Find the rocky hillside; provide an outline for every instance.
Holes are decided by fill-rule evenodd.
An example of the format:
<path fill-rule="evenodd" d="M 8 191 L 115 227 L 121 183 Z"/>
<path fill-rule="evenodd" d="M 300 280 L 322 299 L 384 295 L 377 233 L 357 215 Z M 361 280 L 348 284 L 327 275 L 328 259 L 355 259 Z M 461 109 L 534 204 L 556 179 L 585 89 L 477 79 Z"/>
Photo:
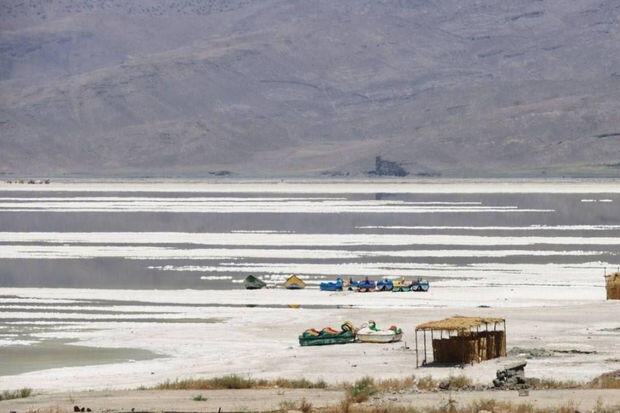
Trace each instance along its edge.
<path fill-rule="evenodd" d="M 543 175 L 620 176 L 620 3 L 613 0 L 520 0 L 485 2 L 474 0 L 318 0 L 3 0 L 0 4 L 0 174 L 60 176 L 206 176 L 210 173 L 243 177 L 304 176 L 358 176 L 391 174 L 417 176 L 498 176 Z"/>

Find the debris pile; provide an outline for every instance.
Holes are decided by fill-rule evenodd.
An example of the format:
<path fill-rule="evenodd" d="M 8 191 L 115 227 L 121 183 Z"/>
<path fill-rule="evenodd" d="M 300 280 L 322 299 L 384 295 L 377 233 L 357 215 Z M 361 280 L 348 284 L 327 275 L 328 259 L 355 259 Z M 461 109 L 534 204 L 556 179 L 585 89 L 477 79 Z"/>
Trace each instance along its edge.
<path fill-rule="evenodd" d="M 492 381 L 495 388 L 504 389 L 522 389 L 528 387 L 525 376 L 524 369 L 527 363 L 526 360 L 512 365 L 504 369 L 497 371 L 496 376 L 497 378 Z"/>

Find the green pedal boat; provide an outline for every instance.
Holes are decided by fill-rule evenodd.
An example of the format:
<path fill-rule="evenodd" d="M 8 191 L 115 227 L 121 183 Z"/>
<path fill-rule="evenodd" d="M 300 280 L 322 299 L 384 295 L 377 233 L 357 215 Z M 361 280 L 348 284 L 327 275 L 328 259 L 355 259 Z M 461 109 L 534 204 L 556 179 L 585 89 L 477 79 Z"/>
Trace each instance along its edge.
<path fill-rule="evenodd" d="M 352 323 L 346 321 L 341 327 L 341 331 L 338 331 L 330 327 L 326 327 L 320 331 L 313 329 L 309 329 L 303 332 L 299 337 L 299 342 L 301 346 L 325 345 L 336 344 L 343 344 L 355 341 L 355 329 Z"/>

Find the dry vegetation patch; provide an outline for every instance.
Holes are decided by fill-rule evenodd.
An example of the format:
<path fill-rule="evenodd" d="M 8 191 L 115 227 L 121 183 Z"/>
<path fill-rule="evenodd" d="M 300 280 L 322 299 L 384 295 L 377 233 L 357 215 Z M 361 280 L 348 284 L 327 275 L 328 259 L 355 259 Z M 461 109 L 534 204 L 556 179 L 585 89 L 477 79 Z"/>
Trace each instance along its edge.
<path fill-rule="evenodd" d="M 389 404 L 378 406 L 371 406 L 356 404 L 352 404 L 346 400 L 337 405 L 310 411 L 318 413 L 478 413 L 482 412 L 505 413 L 572 413 L 579 412 L 579 406 L 573 402 L 569 401 L 556 407 L 539 408 L 535 407 L 530 403 L 514 403 L 502 401 L 498 401 L 494 399 L 481 399 L 473 402 L 465 406 L 459 406 L 454 400 L 450 399 L 436 407 L 420 408 L 412 406 L 404 406 L 393 404 Z M 591 413 L 617 413 L 620 406 L 606 405 L 600 398 Z"/>
<path fill-rule="evenodd" d="M 323 389 L 327 388 L 327 383 L 321 379 L 315 382 L 304 379 L 288 379 L 280 378 L 273 380 L 246 378 L 236 375 L 225 376 L 206 379 L 200 379 L 168 380 L 154 387 L 155 390 L 212 390 L 235 389 L 285 388 L 298 389 Z M 141 386 L 140 390 L 146 390 L 147 388 Z"/>
<path fill-rule="evenodd" d="M 604 374 L 596 378 L 587 384 L 584 388 L 603 389 L 620 389 L 620 369 L 612 372 Z"/>
<path fill-rule="evenodd" d="M 0 393 L 0 401 L 7 400 L 22 398 L 26 398 L 30 396 L 32 393 L 32 389 L 28 388 L 22 388 L 22 389 L 11 391 L 6 390 L 1 392 Z"/>

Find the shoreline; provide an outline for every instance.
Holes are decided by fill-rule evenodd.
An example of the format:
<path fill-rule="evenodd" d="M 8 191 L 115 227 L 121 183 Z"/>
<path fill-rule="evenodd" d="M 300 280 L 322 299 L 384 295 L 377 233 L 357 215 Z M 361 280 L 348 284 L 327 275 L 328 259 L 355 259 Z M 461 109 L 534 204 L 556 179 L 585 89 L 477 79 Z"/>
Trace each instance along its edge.
<path fill-rule="evenodd" d="M 215 377 L 232 374 L 244 377 L 272 379 L 280 377 L 324 380 L 330 383 L 350 382 L 366 376 L 383 379 L 430 375 L 437 379 L 464 374 L 477 383 L 490 383 L 499 369 L 518 361 L 527 360 L 526 377 L 587 381 L 607 372 L 620 369 L 620 349 L 617 345 L 620 326 L 617 320 L 618 302 L 604 300 L 603 289 L 589 299 L 573 300 L 565 296 L 549 297 L 550 289 L 540 292 L 539 296 L 526 299 L 527 285 L 513 291 L 503 288 L 492 290 L 469 291 L 465 303 L 462 289 L 451 287 L 431 290 L 423 300 L 417 293 L 387 293 L 326 295 L 319 291 L 262 290 L 257 291 L 239 290 L 230 296 L 217 290 L 133 291 L 50 289 L 0 289 L 0 295 L 37 296 L 42 304 L 59 300 L 70 307 L 75 299 L 114 297 L 114 306 L 124 311 L 132 309 L 122 305 L 123 300 L 134 300 L 140 296 L 145 310 L 161 312 L 172 320 L 191 316 L 196 322 L 107 322 L 62 321 L 66 327 L 35 334 L 34 337 L 71 339 L 81 346 L 109 348 L 133 348 L 150 351 L 163 356 L 156 359 L 90 366 L 58 368 L 0 377 L 0 390 L 29 387 L 39 391 L 70 391 L 136 388 L 140 386 L 153 386 L 168 380 Z M 502 317 L 506 319 L 508 357 L 460 367 L 415 367 L 415 325 L 456 315 Z M 356 343 L 334 346 L 300 347 L 296 337 L 308 328 L 338 327 L 347 319 L 357 326 L 374 319 L 380 329 L 395 324 L 404 330 L 402 342 L 384 344 Z M 296 302 L 297 308 L 254 307 L 254 304 Z M 246 303 L 246 307 L 207 306 L 211 303 L 229 302 Z M 304 308 L 304 304 L 331 304 L 326 308 Z M 150 303 L 181 303 L 188 306 L 147 305 Z M 46 328 L 60 322 L 51 320 L 45 322 Z M 507 297 L 493 296 L 503 290 Z"/>
<path fill-rule="evenodd" d="M 316 409 L 339 405 L 346 397 L 344 390 L 297 389 L 242 389 L 238 390 L 132 390 L 75 392 L 36 394 L 28 398 L 0 401 L 0 408 L 19 412 L 28 411 L 53 411 L 61 413 L 73 411 L 74 406 L 89 408 L 93 411 L 120 412 L 135 411 L 202 412 L 235 412 L 240 411 L 263 412 L 285 411 L 282 406 L 291 407 L 305 402 Z M 355 411 L 354 406 L 383 408 L 410 407 L 418 409 L 445 407 L 450 400 L 453 406 L 463 408 L 472 404 L 492 400 L 499 403 L 509 403 L 515 406 L 527 404 L 530 408 L 548 408 L 571 407 L 589 411 L 601 406 L 610 407 L 620 407 L 620 390 L 572 390 L 531 390 L 527 396 L 520 396 L 517 391 L 452 391 L 430 392 L 389 392 L 372 396 L 364 403 L 352 405 L 351 411 Z M 202 400 L 194 400 L 200 396 Z"/>
<path fill-rule="evenodd" d="M 500 194 L 521 193 L 620 193 L 620 177 L 586 178 L 458 178 L 364 179 L 336 180 L 306 179 L 215 179 L 211 178 L 181 179 L 103 179 L 77 178 L 59 179 L 48 184 L 7 183 L 7 178 L 0 179 L 0 191 L 35 191 L 48 192 L 59 191 L 74 192 L 83 191 L 103 192 L 107 191 L 122 192 L 215 192 L 228 193 L 232 192 L 251 193 L 317 193 L 316 188 L 320 187 L 322 193 L 330 194 L 339 193 L 431 193 L 439 194 L 462 193 L 496 193 Z"/>

